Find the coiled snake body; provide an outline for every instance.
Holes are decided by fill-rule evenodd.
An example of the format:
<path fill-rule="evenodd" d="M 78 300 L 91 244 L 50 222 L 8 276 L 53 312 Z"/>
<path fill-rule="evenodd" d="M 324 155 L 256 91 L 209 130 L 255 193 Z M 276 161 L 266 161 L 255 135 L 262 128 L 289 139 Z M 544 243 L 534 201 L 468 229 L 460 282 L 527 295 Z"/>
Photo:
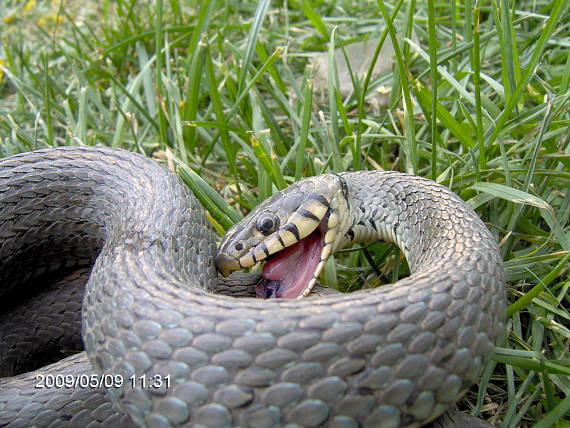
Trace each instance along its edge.
<path fill-rule="evenodd" d="M 255 210 L 228 234 L 216 259 L 223 274 L 270 256 L 267 265 L 276 265 L 274 253 L 306 236 L 319 244 L 320 257 L 310 256 L 313 270 L 322 267 L 322 259 L 332 250 L 356 240 L 381 238 L 397 243 L 407 256 L 412 275 L 394 284 L 367 291 L 316 299 L 237 299 L 209 293 L 216 280 L 215 245 L 200 204 L 175 175 L 142 156 L 118 150 L 88 147 L 49 149 L 15 156 L 0 161 L 0 279 L 5 297 L 34 276 L 87 260 L 101 247 L 87 286 L 83 309 L 83 339 L 89 360 L 100 380 L 105 375 L 120 376 L 124 383 L 108 385 L 109 398 L 139 426 L 290 426 L 380 427 L 419 426 L 437 417 L 476 381 L 501 329 L 505 302 L 503 268 L 495 241 L 479 218 L 454 193 L 428 180 L 395 172 L 358 172 L 309 178 L 292 186 Z M 105 400 L 103 386 L 36 389 L 37 377 L 33 373 L 0 380 L 0 425 L 16 426 L 98 422 L 112 424 L 129 422 Z M 88 361 L 80 354 L 44 369 L 41 374 L 92 374 Z M 268 275 L 271 283 L 261 290 L 264 297 L 281 292 L 279 280 Z M 293 284 L 297 294 L 304 294 L 306 288 Z M 0 347 L 0 358 L 10 351 Z M 314 272 L 301 274 L 306 281 Z M 300 272 L 305 258 L 297 261 Z"/>

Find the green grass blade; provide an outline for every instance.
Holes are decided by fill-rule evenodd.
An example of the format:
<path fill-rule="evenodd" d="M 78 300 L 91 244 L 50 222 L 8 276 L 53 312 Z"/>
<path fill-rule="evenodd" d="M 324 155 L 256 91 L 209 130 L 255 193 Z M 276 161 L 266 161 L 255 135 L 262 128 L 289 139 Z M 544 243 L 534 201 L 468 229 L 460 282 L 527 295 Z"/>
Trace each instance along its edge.
<path fill-rule="evenodd" d="M 526 293 L 507 308 L 507 316 L 510 317 L 516 312 L 521 310 L 525 307 L 529 306 L 533 299 L 539 295 L 556 277 L 564 267 L 566 267 L 570 259 L 570 252 L 560 260 L 560 261 L 557 265 L 546 277 L 530 290 L 526 292 Z"/>
<path fill-rule="evenodd" d="M 261 77 L 267 70 L 275 60 L 278 57 L 283 53 L 283 48 L 277 48 L 273 53 L 256 73 L 253 77 L 248 83 L 246 87 L 240 94 L 234 103 L 232 107 L 227 116 L 231 116 L 236 113 L 239 108 L 240 104 L 246 97 L 250 95 L 249 92 L 255 85 Z"/>
<path fill-rule="evenodd" d="M 230 140 L 229 131 L 233 131 L 239 133 L 242 129 L 228 125 L 224 109 L 221 95 L 218 87 L 218 83 L 215 72 L 215 68 L 212 57 L 210 46 L 207 44 L 205 51 L 206 72 L 208 81 L 209 93 L 212 103 L 214 114 L 217 120 L 215 124 L 210 121 L 203 121 L 198 126 L 211 126 L 220 129 L 220 134 L 223 148 L 225 152 L 233 176 L 236 177 L 237 173 L 236 160 L 236 149 Z M 245 138 L 245 134 L 242 136 Z"/>
<path fill-rule="evenodd" d="M 483 127 L 483 118 L 481 102 L 481 73 L 480 66 L 481 62 L 480 51 L 480 8 L 477 2 L 474 12 L 474 26 L 473 39 L 474 39 L 472 55 L 473 81 L 474 85 L 475 101 L 476 129 L 476 134 L 479 151 L 479 157 L 478 170 L 486 169 L 487 163 L 485 149 Z"/>
<path fill-rule="evenodd" d="M 530 371 L 539 371 L 554 374 L 558 374 L 570 376 L 570 368 L 544 359 L 537 361 L 534 359 L 516 356 L 499 348 L 497 348 L 492 358 L 497 362 L 507 364 Z"/>
<path fill-rule="evenodd" d="M 328 86 L 329 111 L 330 117 L 330 135 L 329 142 L 332 150 L 333 168 L 336 171 L 340 171 L 342 168 L 340 157 L 340 150 L 339 145 L 340 139 L 340 135 L 338 123 L 338 115 L 337 98 L 336 93 L 339 86 L 339 80 L 338 76 L 337 63 L 335 59 L 335 43 L 336 29 L 335 27 L 331 33 L 328 54 L 328 76 L 327 74 Z"/>
<path fill-rule="evenodd" d="M 297 151 L 295 166 L 295 180 L 299 180 L 302 176 L 304 168 L 304 164 L 305 158 L 312 113 L 313 97 L 313 78 L 311 74 L 306 82 L 303 100 L 302 119 L 301 129 Z"/>
<path fill-rule="evenodd" d="M 512 202 L 518 204 L 523 204 L 545 209 L 552 210 L 552 207 L 542 199 L 526 192 L 503 185 L 496 183 L 477 183 L 471 186 L 471 189 L 477 190 Z"/>
<path fill-rule="evenodd" d="M 560 401 L 557 406 L 538 422 L 531 427 L 534 428 L 548 428 L 554 426 L 557 422 L 561 422 L 565 419 L 564 417 L 570 410 L 570 396 L 568 396 Z M 561 428 L 565 425 L 560 425 Z"/>
<path fill-rule="evenodd" d="M 158 100 L 158 123 L 160 136 L 160 140 L 163 144 L 167 144 L 168 140 L 167 135 L 167 129 L 166 114 L 163 108 L 164 93 L 162 79 L 163 55 L 164 42 L 163 23 L 163 0 L 157 0 L 156 3 L 155 51 L 156 59 L 156 63 L 155 82 Z"/>
<path fill-rule="evenodd" d="M 52 98 L 50 84 L 49 86 L 48 61 L 47 52 L 44 52 L 43 56 L 44 84 L 45 115 L 45 120 L 47 132 L 46 138 L 49 145 L 54 145 L 54 137 L 52 115 Z"/>
<path fill-rule="evenodd" d="M 563 11 L 567 8 L 567 1 L 561 0 L 554 0 L 551 4 L 552 6 L 551 13 L 536 45 L 532 53 L 531 59 L 526 66 L 523 74 L 507 105 L 497 119 L 495 125 L 489 133 L 486 142 L 487 146 L 494 143 L 499 134 L 503 131 L 504 126 L 510 116 L 512 111 L 524 93 L 536 70 L 536 68 L 544 51 L 546 44 L 553 32 Z"/>
<path fill-rule="evenodd" d="M 434 0 L 428 0 L 428 22 L 430 65 L 430 72 L 432 88 L 431 93 L 432 98 L 431 107 L 431 112 L 436 112 L 438 104 L 438 84 L 437 61 L 437 56 L 438 44 L 436 31 L 435 14 L 435 9 Z M 431 161 L 431 169 L 432 179 L 436 180 L 438 174 L 437 159 L 438 136 L 436 119 L 432 116 L 430 125 L 431 143 L 432 156 Z"/>
<path fill-rule="evenodd" d="M 213 189 L 197 174 L 190 168 L 175 158 L 178 172 L 183 181 L 188 185 L 201 204 L 205 207 L 215 220 L 221 224 L 226 230 L 235 223 L 240 221 L 243 217 L 234 209 Z"/>
<path fill-rule="evenodd" d="M 194 52 L 199 42 L 203 37 L 203 35 L 206 31 L 212 14 L 213 8 L 216 3 L 214 0 L 204 0 L 199 3 L 200 5 L 200 9 L 197 20 L 192 32 L 192 36 L 188 44 L 188 52 Z"/>
<path fill-rule="evenodd" d="M 475 144 L 470 135 L 465 130 L 465 126 L 457 121 L 453 115 L 443 106 L 439 103 L 435 101 L 435 110 L 431 107 L 434 105 L 434 95 L 421 83 L 416 81 L 415 88 L 415 92 L 424 110 L 432 113 L 436 111 L 436 119 L 440 120 L 447 130 L 448 130 L 459 140 L 466 150 L 472 148 Z M 432 122 L 436 123 L 436 120 L 432 118 Z"/>
<path fill-rule="evenodd" d="M 200 99 L 200 88 L 203 78 L 203 66 L 205 61 L 207 41 L 201 41 L 196 45 L 196 49 L 192 52 L 192 56 L 188 70 L 188 84 L 183 113 L 183 120 L 189 122 L 197 119 L 198 107 Z M 196 144 L 197 136 L 194 127 L 186 127 L 184 134 L 185 146 L 188 151 L 192 151 Z"/>
<path fill-rule="evenodd" d="M 258 37 L 270 4 L 270 0 L 260 0 L 257 5 L 257 7 L 246 41 L 246 46 L 241 65 L 240 66 L 238 80 L 238 92 L 242 92 L 248 72 L 249 72 L 258 39 Z"/>
<path fill-rule="evenodd" d="M 252 133 L 250 135 L 250 144 L 257 158 L 270 179 L 270 181 L 276 185 L 279 190 L 284 189 L 287 185 L 282 175 L 281 170 L 274 153 L 270 148 L 266 148 L 264 144 Z"/>
<path fill-rule="evenodd" d="M 417 173 L 419 166 L 415 136 L 415 122 L 413 112 L 413 107 L 410 90 L 410 83 L 408 79 L 408 70 L 404 62 L 403 56 L 399 46 L 399 43 L 394 26 L 388 14 L 383 0 L 376 0 L 387 26 L 394 48 L 396 60 L 398 67 L 398 71 L 402 85 L 402 91 L 404 99 L 404 113 L 406 126 L 405 130 L 406 142 L 405 149 L 409 155 L 407 169 L 413 173 Z"/>
<path fill-rule="evenodd" d="M 324 40 L 329 40 L 330 36 L 324 23 L 317 12 L 316 12 L 311 3 L 311 0 L 302 0 L 303 10 L 306 16 L 313 25 L 320 33 Z"/>

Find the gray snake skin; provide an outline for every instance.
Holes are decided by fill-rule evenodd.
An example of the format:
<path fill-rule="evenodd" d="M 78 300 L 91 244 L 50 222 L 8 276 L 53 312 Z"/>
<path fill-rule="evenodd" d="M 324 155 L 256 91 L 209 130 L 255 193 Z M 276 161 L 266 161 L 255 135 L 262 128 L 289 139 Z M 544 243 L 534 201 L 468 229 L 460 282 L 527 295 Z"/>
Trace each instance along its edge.
<path fill-rule="evenodd" d="M 122 378 L 122 384 L 69 387 L 37 388 L 38 371 L 0 380 L 0 426 L 126 426 L 135 423 L 142 426 L 271 427 L 279 426 L 302 427 L 416 427 L 431 421 L 455 402 L 477 379 L 502 328 L 505 304 L 504 273 L 496 242 L 480 219 L 455 194 L 429 180 L 394 172 L 361 172 L 340 174 L 357 229 L 374 227 L 399 244 L 407 256 L 412 276 L 376 289 L 316 299 L 237 299 L 208 292 L 216 287 L 215 242 L 200 204 L 176 176 L 147 158 L 107 147 L 46 149 L 0 160 L 0 294 L 6 296 L 33 277 L 89 260 L 100 250 L 86 288 L 82 317 L 85 354 L 76 355 L 39 371 L 43 375 L 93 376 L 94 380 Z"/>

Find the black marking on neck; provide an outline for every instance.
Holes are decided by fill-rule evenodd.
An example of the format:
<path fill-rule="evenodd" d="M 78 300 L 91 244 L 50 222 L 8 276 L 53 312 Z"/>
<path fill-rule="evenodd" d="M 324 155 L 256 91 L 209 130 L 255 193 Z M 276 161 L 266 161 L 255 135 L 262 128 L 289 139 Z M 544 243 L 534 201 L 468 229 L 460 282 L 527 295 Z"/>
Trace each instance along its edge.
<path fill-rule="evenodd" d="M 328 200 L 323 196 L 317 193 L 311 193 L 307 195 L 307 199 L 310 200 L 315 200 L 322 204 L 324 206 L 328 208 L 330 207 L 330 204 Z"/>
<path fill-rule="evenodd" d="M 265 243 L 266 242 L 261 242 L 260 245 L 260 247 L 267 257 L 271 256 L 270 255 L 269 251 Z"/>
<path fill-rule="evenodd" d="M 286 246 L 281 236 L 278 234 L 277 236 L 278 240 L 284 249 Z"/>
<path fill-rule="evenodd" d="M 355 236 L 355 234 L 353 230 L 354 229 L 349 229 L 347 233 L 346 232 L 346 236 L 351 240 L 349 241 L 353 241 Z"/>
<path fill-rule="evenodd" d="M 333 173 L 339 180 L 342 192 L 345 199 L 346 200 L 348 200 L 348 187 L 346 182 L 344 178 L 338 174 Z"/>
<path fill-rule="evenodd" d="M 369 221 L 370 224 L 375 231 L 378 231 L 376 223 L 374 220 L 374 218 L 370 218 Z"/>
<path fill-rule="evenodd" d="M 281 229 L 288 231 L 294 234 L 295 237 L 297 241 L 300 241 L 301 239 L 299 231 L 296 225 L 292 223 L 286 223 Z"/>
<path fill-rule="evenodd" d="M 302 208 L 301 208 L 297 210 L 297 212 L 298 214 L 304 217 L 312 220 L 318 222 L 320 222 L 320 219 L 315 215 L 311 212 Z"/>
<path fill-rule="evenodd" d="M 254 264 L 258 264 L 256 263 L 258 262 L 254 252 L 251 253 L 252 257 L 252 258 L 254 262 Z"/>

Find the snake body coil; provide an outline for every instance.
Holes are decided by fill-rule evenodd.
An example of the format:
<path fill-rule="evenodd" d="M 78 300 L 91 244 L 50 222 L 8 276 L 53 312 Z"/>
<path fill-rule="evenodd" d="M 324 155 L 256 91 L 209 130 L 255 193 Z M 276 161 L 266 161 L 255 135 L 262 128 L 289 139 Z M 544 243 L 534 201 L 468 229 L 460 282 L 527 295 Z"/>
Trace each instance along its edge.
<path fill-rule="evenodd" d="M 34 275 L 91 258 L 96 248 L 102 247 L 87 285 L 83 309 L 83 338 L 89 361 L 98 375 L 120 375 L 124 382 L 107 389 L 112 401 L 138 424 L 152 426 L 182 425 L 271 427 L 289 424 L 293 426 L 378 427 L 419 426 L 437 417 L 477 379 L 501 329 L 505 302 L 503 269 L 495 240 L 477 216 L 452 192 L 428 180 L 394 172 L 359 172 L 322 177 L 342 187 L 332 192 L 345 200 L 330 201 L 329 223 L 337 206 L 344 203 L 351 214 L 341 221 L 351 230 L 337 239 L 335 246 L 369 235 L 397 242 L 408 258 L 412 275 L 394 284 L 363 292 L 310 300 L 273 300 L 235 299 L 209 293 L 216 281 L 215 245 L 201 206 L 175 175 L 139 155 L 106 148 L 58 148 L 19 155 L 0 161 L 0 281 L 5 295 Z M 10 426 L 89 421 L 127 423 L 104 399 L 103 388 L 61 388 L 34 390 L 35 374 L 0 380 L 0 423 Z M 81 355 L 49 367 L 44 373 L 92 373 Z M 319 190 L 323 179 L 315 176 L 296 186 L 311 194 Z M 151 383 L 159 377 L 170 382 Z"/>

